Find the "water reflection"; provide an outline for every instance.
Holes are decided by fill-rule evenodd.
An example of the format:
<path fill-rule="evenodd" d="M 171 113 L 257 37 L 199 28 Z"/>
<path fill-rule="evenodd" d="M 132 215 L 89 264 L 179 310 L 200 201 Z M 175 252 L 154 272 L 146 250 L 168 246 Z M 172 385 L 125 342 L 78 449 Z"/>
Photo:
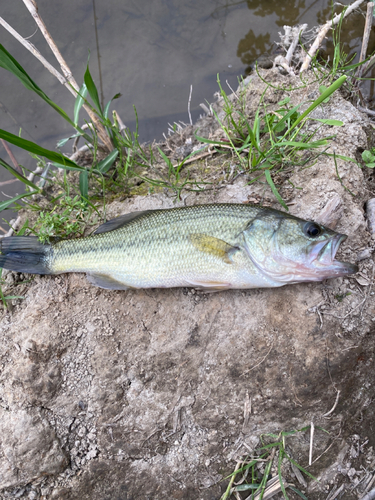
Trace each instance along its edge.
<path fill-rule="evenodd" d="M 270 34 L 268 33 L 264 35 L 260 33 L 257 37 L 251 28 L 246 36 L 239 41 L 237 52 L 237 55 L 241 60 L 244 65 L 249 66 L 261 55 L 267 52 L 271 45 Z"/>
<path fill-rule="evenodd" d="M 297 23 L 301 13 L 306 7 L 305 0 L 293 0 L 286 2 L 278 0 L 247 0 L 247 5 L 250 10 L 252 10 L 254 15 L 263 17 L 276 15 L 277 17 L 276 24 L 281 27 L 285 25 L 293 26 Z"/>

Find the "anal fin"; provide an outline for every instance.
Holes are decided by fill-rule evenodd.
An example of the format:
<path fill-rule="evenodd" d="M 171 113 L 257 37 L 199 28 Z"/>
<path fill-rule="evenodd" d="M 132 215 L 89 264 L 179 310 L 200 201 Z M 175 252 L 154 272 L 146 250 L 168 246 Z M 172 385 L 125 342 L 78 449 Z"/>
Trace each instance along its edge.
<path fill-rule="evenodd" d="M 189 278 L 188 282 L 191 287 L 207 292 L 212 292 L 226 290 L 232 288 L 230 283 L 215 281 L 192 280 L 190 280 Z"/>
<path fill-rule="evenodd" d="M 90 283 L 98 287 L 106 289 L 119 290 L 127 290 L 133 288 L 126 285 L 107 275 L 101 274 L 91 273 L 87 273 L 87 278 Z"/>

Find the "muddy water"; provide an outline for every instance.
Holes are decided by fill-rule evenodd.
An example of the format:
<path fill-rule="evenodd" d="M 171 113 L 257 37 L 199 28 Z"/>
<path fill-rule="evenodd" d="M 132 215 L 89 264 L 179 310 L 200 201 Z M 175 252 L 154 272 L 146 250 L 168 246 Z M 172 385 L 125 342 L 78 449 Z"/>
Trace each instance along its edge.
<path fill-rule="evenodd" d="M 181 1 L 171 0 L 66 0 L 62 3 L 45 0 L 38 0 L 39 11 L 78 82 L 82 82 L 88 55 L 90 51 L 90 68 L 98 87 L 101 100 L 105 103 L 119 91 L 123 96 L 114 104 L 123 121 L 133 129 L 135 125 L 133 106 L 138 110 L 140 138 L 144 140 L 160 139 L 170 123 L 181 120 L 188 123 L 188 104 L 190 85 L 192 85 L 191 112 L 193 121 L 200 115 L 199 103 L 210 100 L 217 89 L 216 76 L 219 72 L 223 84 L 227 79 L 231 86 L 236 86 L 237 80 L 260 55 L 271 50 L 272 44 L 285 24 L 308 23 L 309 27 L 325 22 L 331 15 L 330 0 L 324 0 L 199 0 Z M 9 73 L 0 68 L 0 127 L 15 134 L 22 130 L 22 136 L 52 150 L 57 141 L 71 133 L 71 127 L 45 103 L 28 91 Z M 63 87 L 4 29 L 0 28 L 0 41 L 45 92 L 72 116 L 74 103 L 69 92 Z M 55 61 L 22 1 L 1 3 L 0 15 L 21 34 L 28 39 L 57 67 Z M 355 13 L 345 24 L 344 35 L 348 52 L 358 52 L 363 30 L 363 18 Z M 36 163 L 25 153 L 12 146 L 16 159 L 27 168 L 33 169 Z M 0 190 L 12 196 L 23 188 L 19 182 L 0 186 Z M 0 171 L 0 183 L 10 178 L 7 172 Z M 0 156 L 9 162 L 6 152 L 0 143 Z M 0 199 L 6 199 L 2 193 Z"/>

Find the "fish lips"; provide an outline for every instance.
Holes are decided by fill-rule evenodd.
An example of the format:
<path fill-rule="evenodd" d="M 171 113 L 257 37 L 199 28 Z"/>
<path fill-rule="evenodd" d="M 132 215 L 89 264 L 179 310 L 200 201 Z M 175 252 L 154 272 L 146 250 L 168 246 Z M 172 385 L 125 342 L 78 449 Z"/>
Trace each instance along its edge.
<path fill-rule="evenodd" d="M 327 277 L 337 277 L 355 273 L 358 272 L 358 266 L 347 262 L 342 262 L 335 259 L 335 256 L 341 243 L 347 239 L 347 236 L 343 234 L 338 234 L 327 240 L 316 242 L 312 247 L 309 254 L 311 264 L 313 265 L 319 273 Z"/>

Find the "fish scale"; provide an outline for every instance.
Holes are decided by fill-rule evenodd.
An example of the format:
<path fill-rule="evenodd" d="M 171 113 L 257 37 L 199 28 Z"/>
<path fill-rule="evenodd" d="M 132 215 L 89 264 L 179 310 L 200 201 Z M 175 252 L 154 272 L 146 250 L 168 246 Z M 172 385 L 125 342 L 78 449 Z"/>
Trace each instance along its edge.
<path fill-rule="evenodd" d="M 339 244 L 346 237 L 316 224 L 273 209 L 243 204 L 211 204 L 126 214 L 104 224 L 93 234 L 85 238 L 66 240 L 43 246 L 33 237 L 13 237 L 1 242 L 0 266 L 21 270 L 22 259 L 26 267 L 23 272 L 34 272 L 42 274 L 57 274 L 67 272 L 86 272 L 90 282 L 98 286 L 115 289 L 189 286 L 214 289 L 268 287 L 303 281 L 314 281 L 355 272 L 356 266 L 332 260 Z M 309 235 L 309 227 L 319 234 Z"/>
<path fill-rule="evenodd" d="M 208 278 L 211 282 L 228 282 L 234 279 L 237 272 L 216 256 L 195 248 L 190 239 L 192 234 L 207 233 L 232 245 L 236 245 L 236 237 L 244 229 L 251 219 L 259 213 L 260 209 L 249 206 L 229 205 L 207 205 L 156 211 L 139 217 L 117 230 L 95 235 L 81 240 L 62 241 L 53 246 L 53 255 L 48 265 L 54 273 L 74 271 L 105 274 L 131 287 L 161 287 L 188 286 L 191 280 Z M 248 259 L 247 265 L 255 272 L 252 262 Z"/>

